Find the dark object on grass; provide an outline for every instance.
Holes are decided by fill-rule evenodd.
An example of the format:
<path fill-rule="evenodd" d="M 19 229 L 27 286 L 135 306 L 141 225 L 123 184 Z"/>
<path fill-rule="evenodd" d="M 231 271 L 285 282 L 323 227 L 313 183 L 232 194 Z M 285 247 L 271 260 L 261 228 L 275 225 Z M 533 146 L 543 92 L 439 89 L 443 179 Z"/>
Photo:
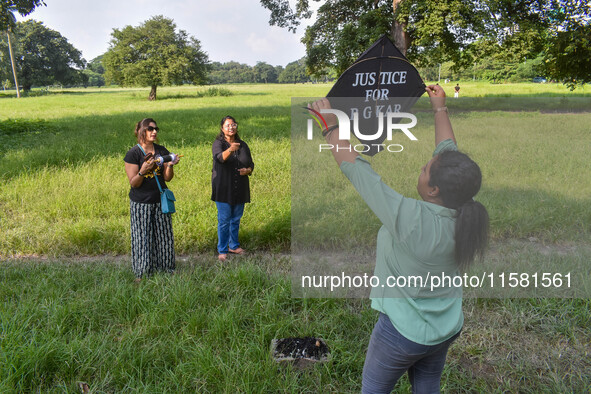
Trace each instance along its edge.
<path fill-rule="evenodd" d="M 330 356 L 330 352 L 328 347 L 322 338 L 308 337 L 302 338 L 293 338 L 273 339 L 271 346 L 271 353 L 274 360 L 280 363 L 288 363 L 293 364 L 296 368 L 301 369 L 305 368 L 319 362 L 325 362 L 329 360 Z"/>

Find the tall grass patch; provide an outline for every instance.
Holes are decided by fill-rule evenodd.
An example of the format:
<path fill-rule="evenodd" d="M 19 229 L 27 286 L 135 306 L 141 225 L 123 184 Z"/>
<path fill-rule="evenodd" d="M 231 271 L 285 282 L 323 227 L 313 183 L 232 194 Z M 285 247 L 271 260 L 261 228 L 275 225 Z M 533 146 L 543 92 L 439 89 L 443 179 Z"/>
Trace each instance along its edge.
<path fill-rule="evenodd" d="M 475 198 L 488 208 L 491 224 L 491 236 L 496 239 L 535 237 L 545 242 L 585 242 L 591 234 L 591 211 L 587 208 L 591 203 L 591 178 L 579 176 L 580 172 L 591 173 L 591 163 L 585 155 L 591 139 L 588 132 L 591 114 L 581 108 L 581 104 L 591 104 L 588 99 L 562 102 L 559 98 L 526 100 L 506 98 L 493 106 L 490 99 L 448 100 L 451 121 L 460 150 L 469 154 L 480 166 L 483 176 L 482 188 Z M 380 223 L 339 170 L 328 149 L 320 150 L 319 145 L 325 142 L 319 135 L 311 142 L 298 135 L 292 140 L 292 242 L 299 246 L 304 246 L 353 250 L 374 245 Z M 419 141 L 411 141 L 401 133 L 395 133 L 392 140 L 383 143 L 404 146 L 398 153 L 382 152 L 372 157 L 364 157 L 387 185 L 404 196 L 420 199 L 416 187 L 420 170 L 430 159 L 435 146 L 433 116 L 430 112 L 417 112 L 418 125 L 411 130 Z M 541 106 L 547 109 L 543 112 L 534 109 Z M 416 107 L 423 108 L 425 103 L 421 101 Z"/>
<path fill-rule="evenodd" d="M 291 297 L 288 277 L 289 260 L 279 255 L 266 254 L 234 259 L 223 265 L 217 264 L 214 256 L 199 256 L 179 260 L 176 275 L 154 275 L 137 286 L 129 267 L 120 260 L 98 259 L 91 260 L 3 261 L 0 270 L 0 384 L 0 392 L 79 392 L 78 382 L 86 382 L 93 392 L 141 391 L 146 392 L 359 392 L 364 359 L 371 331 L 378 316 L 366 300 L 327 299 L 296 299 Z M 585 392 L 590 383 L 591 367 L 588 356 L 590 309 L 589 300 L 549 299 L 519 300 L 469 299 L 465 301 L 466 320 L 461 337 L 451 346 L 442 381 L 443 392 L 466 391 Z M 269 353 L 272 338 L 321 336 L 331 348 L 331 361 L 303 371 L 276 364 Z M 410 392 L 409 383 L 405 376 L 396 387 L 396 392 Z"/>
<path fill-rule="evenodd" d="M 288 280 L 276 270 L 277 260 L 248 259 L 223 267 L 211 265 L 213 258 L 191 261 L 172 276 L 155 276 L 138 286 L 134 284 L 126 266 L 97 262 L 91 264 L 53 265 L 20 264 L 2 272 L 1 295 L 8 302 L 2 310 L 2 365 L 0 369 L 0 390 L 35 391 L 51 391 L 59 389 L 74 393 L 78 381 L 87 382 L 94 391 L 137 390 L 151 392 L 182 391 L 216 392 L 241 391 L 299 391 L 302 387 L 319 392 L 327 387 L 334 391 L 353 391 L 361 367 L 358 363 L 365 343 L 356 339 L 370 330 L 372 313 L 359 302 L 349 303 L 342 300 L 295 300 L 290 297 Z M 339 359 L 337 364 L 318 367 L 315 372 L 301 374 L 289 368 L 282 368 L 270 358 L 271 339 L 294 335 L 319 335 L 329 338 Z M 367 316 L 354 332 L 338 323 L 345 321 L 358 323 L 361 316 Z M 18 287 L 7 287 L 8 282 Z"/>
<path fill-rule="evenodd" d="M 285 250 L 290 242 L 291 184 L 314 186 L 314 179 L 330 190 L 348 190 L 340 199 L 350 223 L 376 222 L 366 208 L 356 205 L 354 193 L 328 157 L 309 157 L 310 165 L 323 170 L 291 179 L 290 102 L 292 96 L 323 96 L 330 85 L 233 85 L 207 88 L 174 87 L 161 89 L 160 101 L 147 102 L 144 89 L 81 89 L 36 97 L 0 100 L 0 152 L 3 164 L 0 197 L 0 221 L 4 235 L 0 240 L 0 255 L 46 254 L 55 255 L 127 253 L 129 240 L 127 194 L 129 187 L 123 169 L 122 156 L 135 142 L 133 127 L 143 117 L 154 117 L 161 127 L 160 142 L 184 157 L 170 186 L 178 198 L 178 213 L 173 216 L 177 250 L 182 254 L 214 249 L 215 242 L 215 207 L 210 200 L 211 144 L 219 129 L 219 119 L 229 114 L 238 118 L 240 134 L 251 146 L 256 166 L 252 178 L 252 203 L 247 206 L 242 228 L 244 241 L 250 248 Z M 588 133 L 589 115 L 577 100 L 588 100 L 585 91 L 572 93 L 553 84 L 482 85 L 465 83 L 466 92 L 485 98 L 476 101 L 465 97 L 447 100 L 460 148 L 473 156 L 483 170 L 484 186 L 478 197 L 490 209 L 493 237 L 538 237 L 551 242 L 577 241 L 589 236 L 589 199 L 591 195 L 591 181 L 576 174 L 591 169 L 584 150 L 589 141 Z M 404 152 L 394 155 L 381 154 L 369 160 L 386 182 L 404 195 L 417 198 L 415 186 L 418 172 L 431 153 L 433 128 L 430 113 L 419 113 L 420 124 L 413 130 L 419 142 L 403 141 Z M 310 201 L 301 201 L 303 209 L 313 217 L 324 215 L 337 208 Z M 520 97 L 518 104 L 503 96 L 517 93 L 533 96 L 563 94 L 563 98 Z M 373 242 L 373 231 L 358 231 L 361 242 Z M 558 113 L 549 110 L 556 101 L 571 112 Z M 339 223 L 334 231 L 349 231 Z M 312 199 L 315 193 L 308 193 L 303 199 Z"/>
<path fill-rule="evenodd" d="M 203 88 L 179 87 L 159 89 L 160 101 L 147 102 L 148 89 L 81 89 L 20 99 L 0 98 L 0 231 L 0 256 L 45 255 L 43 259 L 0 260 L 0 392 L 79 392 L 78 382 L 86 382 L 94 392 L 358 392 L 368 339 L 377 317 L 367 300 L 291 298 L 290 260 L 284 256 L 291 243 L 292 188 L 320 184 L 332 191 L 331 199 L 315 204 L 322 195 L 308 194 L 293 207 L 309 216 L 331 214 L 340 205 L 344 220 L 310 241 L 334 242 L 334 234 L 355 233 L 353 241 L 371 249 L 379 224 L 355 194 L 330 156 L 300 156 L 323 171 L 301 171 L 291 178 L 292 145 L 290 138 L 290 97 L 324 96 L 329 85 L 225 85 L 232 95 L 202 94 Z M 491 215 L 494 242 L 484 266 L 522 261 L 556 266 L 565 261 L 583 265 L 588 259 L 589 207 L 588 112 L 515 111 L 503 97 L 530 89 L 529 94 L 571 95 L 556 85 L 491 85 L 462 83 L 462 93 L 489 98 L 503 104 L 493 110 L 463 100 L 447 100 L 460 148 L 472 155 L 484 172 L 484 187 L 477 198 L 485 203 Z M 450 350 L 442 382 L 443 392 L 586 392 L 591 387 L 589 354 L 591 310 L 588 299 L 466 299 L 464 332 Z M 175 275 L 156 275 L 135 286 L 127 257 L 87 258 L 79 255 L 127 254 L 129 249 L 128 184 L 123 168 L 123 154 L 135 144 L 133 128 L 137 120 L 153 116 L 161 127 L 160 141 L 172 151 L 185 155 L 170 186 L 179 200 L 173 219 L 178 260 Z M 256 166 L 251 182 L 253 200 L 246 209 L 241 228 L 242 241 L 248 249 L 264 251 L 220 265 L 215 258 L 216 212 L 210 198 L 211 144 L 219 130 L 219 119 L 229 114 L 238 118 L 240 135 L 250 144 Z M 416 132 L 418 143 L 404 142 L 404 156 L 379 155 L 369 160 L 387 183 L 406 196 L 417 198 L 416 178 L 433 151 L 432 114 L 422 113 Z M 333 360 L 303 372 L 275 364 L 269 355 L 271 339 L 294 336 L 321 336 L 329 345 Z M 395 391 L 410 392 L 409 379 L 402 378 Z M 506 241 L 505 237 L 530 238 L 525 241 Z M 311 227 L 323 221 L 309 220 Z"/>
<path fill-rule="evenodd" d="M 187 253 L 214 249 L 216 241 L 216 208 L 211 199 L 211 145 L 219 130 L 219 120 L 229 113 L 238 119 L 240 135 L 251 147 L 256 167 L 251 179 L 252 203 L 247 206 L 241 229 L 243 242 L 250 248 L 276 250 L 284 250 L 289 247 L 290 202 L 289 103 L 290 86 L 275 87 L 230 86 L 204 89 L 174 88 L 162 89 L 161 100 L 151 103 L 138 97 L 144 91 L 136 89 L 74 91 L 61 94 L 15 100 L 0 100 L 0 152 L 4 166 L 1 179 L 0 204 L 0 222 L 4 235 L 0 241 L 0 255 L 52 255 L 121 254 L 129 251 L 128 197 L 129 185 L 123 169 L 123 155 L 136 143 L 133 131 L 136 122 L 146 117 L 155 117 L 161 129 L 159 141 L 172 151 L 184 155 L 182 162 L 176 167 L 175 178 L 169 185 L 177 197 L 177 213 L 173 217 L 177 253 Z M 325 88 L 315 88 L 321 95 Z"/>

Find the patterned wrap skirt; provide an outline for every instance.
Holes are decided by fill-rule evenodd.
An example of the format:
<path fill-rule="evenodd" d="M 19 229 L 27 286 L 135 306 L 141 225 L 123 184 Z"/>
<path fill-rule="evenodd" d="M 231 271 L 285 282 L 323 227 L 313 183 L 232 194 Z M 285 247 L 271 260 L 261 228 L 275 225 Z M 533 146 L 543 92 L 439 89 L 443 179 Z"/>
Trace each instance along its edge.
<path fill-rule="evenodd" d="M 175 268 L 175 263 L 174 240 L 172 226 L 172 214 L 162 214 L 160 203 L 152 204 L 138 203 L 130 200 L 131 234 L 131 250 L 132 270 L 137 278 L 157 272 L 162 271 L 172 273 Z"/>

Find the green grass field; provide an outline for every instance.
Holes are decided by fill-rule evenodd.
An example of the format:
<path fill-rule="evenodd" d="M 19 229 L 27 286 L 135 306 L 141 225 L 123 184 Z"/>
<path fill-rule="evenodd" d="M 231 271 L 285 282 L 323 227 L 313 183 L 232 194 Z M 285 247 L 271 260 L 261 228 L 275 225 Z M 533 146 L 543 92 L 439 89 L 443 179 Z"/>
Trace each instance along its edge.
<path fill-rule="evenodd" d="M 317 97 L 327 93 L 329 85 L 241 85 L 227 87 L 232 96 L 203 96 L 204 88 L 161 88 L 158 102 L 145 101 L 145 90 L 123 90 L 103 89 L 66 91 L 22 99 L 0 99 L 0 153 L 3 165 L 0 181 L 0 221 L 3 235 L 0 239 L 0 256 L 41 255 L 94 255 L 127 253 L 129 236 L 126 197 L 129 186 L 123 169 L 122 156 L 135 142 L 133 131 L 135 122 L 149 116 L 157 120 L 162 129 L 160 139 L 171 151 L 185 155 L 170 186 L 178 199 L 178 213 L 174 217 L 176 244 L 178 253 L 194 253 L 213 249 L 215 242 L 215 205 L 210 201 L 211 143 L 219 129 L 218 122 L 227 113 L 239 119 L 241 135 L 253 149 L 257 169 L 252 181 L 253 203 L 249 205 L 241 227 L 244 242 L 257 249 L 288 250 L 290 242 L 290 97 Z M 587 174 L 591 167 L 586 155 L 589 118 L 588 112 L 568 114 L 498 111 L 453 112 L 474 104 L 474 99 L 462 98 L 455 102 L 449 99 L 455 130 L 462 148 L 473 155 L 483 169 L 485 184 L 482 198 L 493 216 L 492 231 L 494 237 L 538 237 L 555 242 L 589 237 L 591 214 L 588 208 L 591 183 L 570 181 L 577 170 Z M 377 167 L 404 166 L 399 171 L 406 174 L 399 189 L 403 194 L 415 197 L 415 176 L 432 149 L 432 128 L 419 129 L 419 141 L 400 163 L 376 163 Z M 567 97 L 574 94 L 559 84 L 505 86 L 506 92 L 539 90 L 553 97 L 560 92 Z M 463 84 L 466 94 L 473 90 L 475 96 L 503 95 L 502 85 Z M 552 213 L 540 215 L 540 208 Z M 501 96 L 501 104 L 509 100 Z M 384 161 L 383 154 L 375 160 Z"/>
<path fill-rule="evenodd" d="M 365 299 L 292 299 L 289 275 L 292 214 L 298 220 L 322 211 L 329 216 L 332 206 L 317 205 L 313 193 L 308 202 L 299 192 L 310 186 L 349 187 L 329 156 L 322 172 L 292 173 L 291 97 L 320 97 L 327 93 L 331 85 L 232 85 L 215 92 L 206 87 L 160 87 L 157 102 L 147 102 L 148 89 L 81 89 L 47 92 L 17 100 L 0 93 L 0 300 L 0 392 L 80 392 L 78 382 L 87 382 L 93 392 L 358 392 L 365 351 L 376 316 Z M 581 265 L 591 257 L 591 185 L 588 149 L 591 141 L 588 86 L 573 92 L 558 84 L 518 84 L 498 85 L 463 82 L 460 100 L 448 99 L 452 122 L 461 148 L 471 154 L 483 169 L 484 186 L 478 197 L 489 209 L 493 240 L 488 258 L 482 264 L 510 264 L 515 261 L 561 266 L 566 260 Z M 585 392 L 591 390 L 591 306 L 588 299 L 469 299 L 465 300 L 466 323 L 461 337 L 451 348 L 442 383 L 443 392 Z M 177 198 L 177 212 L 173 217 L 178 270 L 174 276 L 157 275 L 136 287 L 129 265 L 128 183 L 123 168 L 123 155 L 135 142 L 133 124 L 149 115 L 159 121 L 161 143 L 184 157 L 170 186 Z M 211 147 L 220 119 L 227 114 L 237 117 L 241 137 L 249 143 L 257 166 L 251 180 L 253 202 L 246 207 L 241 229 L 241 242 L 254 254 L 222 266 L 215 260 L 216 212 L 210 197 Z M 405 160 L 379 155 L 370 160 L 386 181 L 407 196 L 416 198 L 416 179 L 434 146 L 428 115 L 417 129 L 418 144 L 405 144 Z M 268 354 L 272 338 L 311 335 L 324 338 L 332 350 L 332 361 L 303 372 L 275 365 Z M 351 226 L 327 223 L 330 235 L 351 231 L 366 214 L 350 190 L 340 196 Z M 357 242 L 373 244 L 379 223 L 359 228 Z M 409 383 L 404 378 L 396 389 L 408 393 Z M 327 234 L 322 227 L 309 234 Z M 292 201 L 292 186 L 299 197 Z"/>

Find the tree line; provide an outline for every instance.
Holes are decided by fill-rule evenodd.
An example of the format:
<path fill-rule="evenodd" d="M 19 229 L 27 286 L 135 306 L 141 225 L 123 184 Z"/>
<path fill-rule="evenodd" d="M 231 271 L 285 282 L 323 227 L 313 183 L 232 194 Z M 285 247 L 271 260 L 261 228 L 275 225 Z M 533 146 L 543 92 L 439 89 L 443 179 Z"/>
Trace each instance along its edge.
<path fill-rule="evenodd" d="M 388 34 L 396 45 L 417 68 L 433 68 L 443 64 L 451 64 L 455 75 L 466 74 L 494 81 L 519 79 L 530 67 L 536 73 L 567 84 L 572 88 L 591 81 L 591 3 L 587 0 L 445 0 L 383 0 L 361 1 L 339 0 L 314 0 L 320 6 L 313 13 L 308 0 L 298 0 L 290 2 L 286 0 L 260 0 L 261 5 L 271 12 L 269 23 L 295 32 L 303 20 L 310 19 L 312 23 L 306 28 L 302 41 L 306 46 L 306 66 L 310 74 L 319 77 L 331 70 L 340 75 L 372 43 L 384 34 Z"/>
<path fill-rule="evenodd" d="M 258 62 L 255 66 L 251 66 L 233 61 L 224 63 L 216 62 L 211 63 L 211 68 L 208 77 L 209 83 L 214 84 L 239 83 L 303 83 L 312 81 L 310 77 L 306 72 L 305 63 L 305 58 L 290 63 L 285 66 L 273 66 L 265 62 Z"/>
<path fill-rule="evenodd" d="M 208 64 L 208 70 L 206 80 L 208 84 L 229 84 L 252 83 L 299 83 L 314 82 L 306 72 L 305 65 L 305 58 L 287 64 L 285 68 L 281 65 L 273 66 L 265 62 L 259 62 L 254 66 L 233 61 L 223 63 L 219 62 L 212 62 Z M 86 69 L 83 72 L 88 79 L 84 86 L 105 86 L 105 69 L 103 65 L 103 54 L 87 63 Z"/>
<path fill-rule="evenodd" d="M 258 62 L 254 67 L 233 61 L 224 63 L 210 62 L 207 55 L 201 48 L 199 41 L 182 30 L 177 30 L 173 20 L 162 16 L 156 16 L 136 27 L 128 26 L 122 29 L 113 29 L 109 51 L 87 63 L 81 53 L 58 32 L 44 26 L 42 22 L 31 20 L 15 23 L 11 33 L 14 54 L 19 84 L 25 92 L 36 86 L 49 86 L 57 84 L 68 86 L 101 86 L 112 84 L 127 86 L 151 86 L 150 99 L 156 99 L 157 86 L 186 84 L 267 83 L 302 83 L 311 81 L 305 70 L 305 58 L 292 62 L 284 66 L 273 66 L 265 62 Z M 12 71 L 9 56 L 8 35 L 0 39 L 0 80 L 4 88 L 14 87 L 11 78 Z"/>
<path fill-rule="evenodd" d="M 33 87 L 60 84 L 68 86 L 100 86 L 104 84 L 115 84 L 123 86 L 151 86 L 149 99 L 156 99 L 157 86 L 182 84 L 262 83 L 293 83 L 334 79 L 350 66 L 357 57 L 385 32 L 429 81 L 434 79 L 433 71 L 437 66 L 439 78 L 443 69 L 455 79 L 475 78 L 493 81 L 513 81 L 526 80 L 536 75 L 544 75 L 573 87 L 591 81 L 591 4 L 585 1 L 571 0 L 540 0 L 535 2 L 520 0 L 451 0 L 444 2 L 429 0 L 376 0 L 369 2 L 353 2 L 346 0 L 324 1 L 316 13 L 316 21 L 306 29 L 302 42 L 306 45 L 306 57 L 282 67 L 260 62 L 253 67 L 236 62 L 211 62 L 202 48 L 199 40 L 178 29 L 172 19 L 158 15 L 140 24 L 113 30 L 108 52 L 87 63 L 64 36 L 33 20 L 16 23 L 14 13 L 29 14 L 34 8 L 46 4 L 41 0 L 0 0 L 0 30 L 8 33 L 0 38 L 0 80 L 5 89 L 14 81 L 26 91 Z M 295 12 L 286 0 L 260 0 L 262 6 L 271 11 L 270 23 L 295 31 L 301 20 L 313 16 L 307 0 L 298 0 Z"/>

